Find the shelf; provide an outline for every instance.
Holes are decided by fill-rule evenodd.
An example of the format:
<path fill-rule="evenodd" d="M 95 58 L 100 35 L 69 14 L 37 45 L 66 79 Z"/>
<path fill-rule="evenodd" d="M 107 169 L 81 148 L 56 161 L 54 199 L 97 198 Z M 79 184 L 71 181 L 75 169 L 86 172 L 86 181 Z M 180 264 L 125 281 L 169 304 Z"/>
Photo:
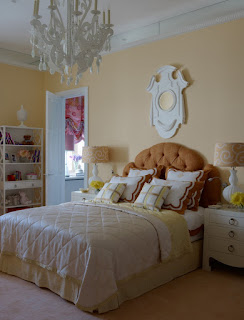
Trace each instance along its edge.
<path fill-rule="evenodd" d="M 24 126 L 13 126 L 1 125 L 0 127 L 2 127 L 14 129 L 17 130 L 15 129 L 20 130 L 18 129 L 23 130 L 43 130 L 43 128 L 30 127 Z"/>
<path fill-rule="evenodd" d="M 36 165 L 40 165 L 42 163 L 40 162 L 22 162 L 24 163 L 20 162 L 22 163 L 17 162 L 13 162 L 7 163 L 5 161 L 5 165 L 34 165 L 32 164 Z M 1 164 L 3 164 L 2 162 Z"/>
<path fill-rule="evenodd" d="M 27 189 L 42 188 L 43 184 L 42 180 L 40 179 L 35 179 L 31 180 L 27 180 L 11 181 L 0 182 L 0 190 L 6 189 L 4 190 L 8 191 L 22 189 Z"/>
<path fill-rule="evenodd" d="M 37 206 L 41 205 L 41 203 L 33 203 L 29 204 L 20 205 L 12 206 L 6 206 L 5 209 L 18 208 L 22 207 Z"/>
<path fill-rule="evenodd" d="M 41 148 L 41 145 L 17 145 L 9 144 L 5 144 L 5 148 L 6 147 L 36 147 Z M 3 147 L 4 146 L 2 143 L 1 147 Z"/>

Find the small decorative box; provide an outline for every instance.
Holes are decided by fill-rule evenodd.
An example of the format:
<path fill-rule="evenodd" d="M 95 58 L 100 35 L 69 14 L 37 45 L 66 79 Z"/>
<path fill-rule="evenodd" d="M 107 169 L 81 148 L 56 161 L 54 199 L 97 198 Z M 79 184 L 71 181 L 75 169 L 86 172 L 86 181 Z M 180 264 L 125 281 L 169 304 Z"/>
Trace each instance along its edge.
<path fill-rule="evenodd" d="M 37 178 L 37 174 L 35 173 L 27 173 L 26 175 L 26 179 L 29 180 L 36 180 Z"/>

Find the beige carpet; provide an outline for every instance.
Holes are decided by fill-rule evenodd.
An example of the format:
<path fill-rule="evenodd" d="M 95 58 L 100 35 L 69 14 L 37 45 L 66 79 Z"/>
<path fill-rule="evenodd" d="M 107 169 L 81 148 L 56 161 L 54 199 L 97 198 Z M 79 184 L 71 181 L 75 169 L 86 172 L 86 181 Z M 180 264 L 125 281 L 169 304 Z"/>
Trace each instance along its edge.
<path fill-rule="evenodd" d="M 244 320 L 244 274 L 243 269 L 237 271 L 219 267 L 211 272 L 206 272 L 199 269 L 191 273 L 181 277 L 142 296 L 131 301 L 126 302 L 118 309 L 101 315 L 82 312 L 73 305 L 46 289 L 41 289 L 33 284 L 22 280 L 15 277 L 0 273 L 0 320 L 94 320 L 98 319 L 111 320 L 134 320 L 138 319 L 143 320 L 151 319 L 160 320 L 189 319 L 200 320 L 204 319 L 209 320 L 215 319 L 228 320 Z"/>

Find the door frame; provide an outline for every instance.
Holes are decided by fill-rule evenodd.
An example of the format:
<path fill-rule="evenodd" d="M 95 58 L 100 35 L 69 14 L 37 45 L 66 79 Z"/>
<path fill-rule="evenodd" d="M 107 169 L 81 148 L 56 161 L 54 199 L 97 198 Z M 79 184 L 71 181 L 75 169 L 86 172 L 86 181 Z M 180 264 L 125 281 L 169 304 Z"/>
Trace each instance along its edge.
<path fill-rule="evenodd" d="M 89 139 L 88 138 L 88 87 L 81 87 L 79 88 L 73 89 L 59 92 L 55 92 L 55 95 L 63 97 L 65 100 L 70 98 L 74 98 L 79 96 L 83 96 L 85 97 L 84 102 L 84 131 L 85 141 L 84 139 L 85 144 L 83 145 L 88 146 Z M 88 176 L 88 164 L 85 163 L 84 178 L 84 188 L 87 188 Z"/>

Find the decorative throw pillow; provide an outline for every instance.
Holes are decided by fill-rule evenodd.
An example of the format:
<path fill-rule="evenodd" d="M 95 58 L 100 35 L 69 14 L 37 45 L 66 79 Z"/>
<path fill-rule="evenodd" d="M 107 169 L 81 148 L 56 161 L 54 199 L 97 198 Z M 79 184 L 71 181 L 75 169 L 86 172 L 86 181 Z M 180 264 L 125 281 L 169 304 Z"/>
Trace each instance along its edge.
<path fill-rule="evenodd" d="M 208 176 L 209 170 L 205 170 L 189 171 L 181 171 L 171 167 L 170 167 L 166 169 L 166 173 L 165 175 L 167 180 L 182 181 L 189 181 L 196 182 L 194 181 L 202 182 L 197 189 L 192 195 L 192 197 L 189 202 L 187 208 L 191 210 L 195 211 L 198 209 L 199 203 L 201 196 L 202 191 L 204 187 L 205 182 Z"/>
<path fill-rule="evenodd" d="M 119 199 L 125 190 L 126 184 L 122 183 L 105 183 L 105 184 L 95 198 L 95 201 L 103 202 L 108 203 L 117 203 Z"/>
<path fill-rule="evenodd" d="M 162 186 L 171 187 L 167 196 L 163 204 L 162 208 L 173 210 L 179 213 L 184 214 L 184 210 L 185 211 L 190 200 L 193 192 L 195 192 L 195 183 L 193 182 L 176 181 L 153 178 L 151 185 L 158 185 Z"/>
<path fill-rule="evenodd" d="M 161 174 L 161 172 L 163 168 L 163 166 L 158 166 L 157 168 L 147 169 L 142 169 L 130 168 L 130 170 L 128 176 L 129 177 L 144 176 L 149 174 L 152 175 L 152 179 L 154 177 L 159 178 Z"/>
<path fill-rule="evenodd" d="M 110 183 L 122 183 L 126 184 L 126 187 L 120 199 L 127 202 L 134 202 L 138 196 L 140 192 L 143 187 L 144 183 L 149 181 L 152 178 L 151 175 L 145 175 L 147 176 L 131 177 L 127 177 L 113 176 L 111 180 L 110 179 Z"/>
<path fill-rule="evenodd" d="M 183 181 L 193 181 L 191 182 L 200 181 L 205 181 L 207 178 L 209 171 L 210 170 L 204 171 L 206 170 L 188 171 L 184 171 L 178 170 L 172 167 L 168 167 L 166 170 L 165 175 L 166 180 Z"/>
<path fill-rule="evenodd" d="M 169 187 L 154 185 L 150 185 L 152 184 L 145 183 L 141 191 L 134 204 L 134 206 L 139 207 L 147 209 L 160 211 L 161 208 L 169 192 Z"/>

